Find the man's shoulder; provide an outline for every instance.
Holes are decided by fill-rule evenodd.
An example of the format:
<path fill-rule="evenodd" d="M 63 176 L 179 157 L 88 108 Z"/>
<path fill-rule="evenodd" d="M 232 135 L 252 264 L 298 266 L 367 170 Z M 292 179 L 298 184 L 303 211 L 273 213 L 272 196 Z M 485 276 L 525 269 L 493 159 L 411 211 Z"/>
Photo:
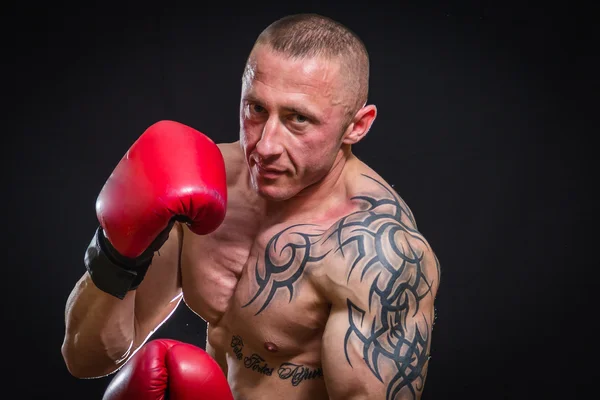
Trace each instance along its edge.
<path fill-rule="evenodd" d="M 351 184 L 348 191 L 350 199 L 358 210 L 350 214 L 348 217 L 359 218 L 362 216 L 370 215 L 377 220 L 381 220 L 386 219 L 388 222 L 395 221 L 407 227 L 407 229 L 416 230 L 417 224 L 413 213 L 407 203 L 400 195 L 393 185 L 372 169 L 365 167 L 355 172 L 350 180 Z"/>
<path fill-rule="evenodd" d="M 229 161 L 235 161 L 241 159 L 243 160 L 243 153 L 238 140 L 234 142 L 223 142 L 217 143 L 217 146 L 221 152 L 226 162 Z"/>
<path fill-rule="evenodd" d="M 383 246 L 408 245 L 410 241 L 413 246 L 428 248 L 429 244 L 419 231 L 413 212 L 396 190 L 378 175 L 369 173 L 360 175 L 357 180 L 362 180 L 361 188 L 351 194 L 351 200 L 354 204 L 353 211 L 345 215 L 335 222 L 329 230 L 338 232 L 338 237 L 345 241 L 349 240 L 360 241 L 363 245 L 368 242 L 375 246 Z"/>
<path fill-rule="evenodd" d="M 356 175 L 354 187 L 350 194 L 355 206 L 354 211 L 337 220 L 328 230 L 327 235 L 329 246 L 334 246 L 341 262 L 339 266 L 343 269 L 347 284 L 351 285 L 362 285 L 373 279 L 381 273 L 385 276 L 397 274 L 404 268 L 423 275 L 429 281 L 436 281 L 439 277 L 439 264 L 431 245 L 418 229 L 414 216 L 407 204 L 393 187 L 375 172 L 367 170 Z"/>

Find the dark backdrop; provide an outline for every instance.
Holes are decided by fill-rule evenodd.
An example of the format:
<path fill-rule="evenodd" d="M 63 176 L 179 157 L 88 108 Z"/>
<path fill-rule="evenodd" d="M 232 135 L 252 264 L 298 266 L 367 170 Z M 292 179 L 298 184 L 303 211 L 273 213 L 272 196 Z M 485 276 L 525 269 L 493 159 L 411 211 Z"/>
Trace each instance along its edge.
<path fill-rule="evenodd" d="M 4 325 L 8 392 L 13 385 L 19 398 L 99 399 L 111 377 L 94 380 L 77 380 L 68 374 L 59 352 L 64 332 L 64 305 L 71 288 L 83 272 L 83 253 L 97 224 L 94 209 L 95 197 L 121 156 L 147 126 L 160 119 L 175 119 L 201 130 L 220 142 L 237 140 L 240 78 L 246 57 L 258 32 L 275 19 L 292 12 L 320 12 L 347 24 L 363 38 L 370 52 L 372 65 L 370 102 L 379 106 L 379 116 L 367 138 L 354 151 L 393 185 L 414 211 L 419 227 L 437 252 L 443 271 L 429 374 L 424 399 L 488 399 L 577 398 L 592 375 L 592 343 L 588 339 L 594 312 L 584 312 L 594 259 L 583 232 L 592 209 L 583 191 L 596 183 L 588 177 L 592 162 L 588 134 L 598 133 L 589 116 L 593 104 L 583 99 L 597 88 L 589 78 L 593 48 L 586 46 L 594 27 L 584 19 L 574 19 L 573 9 L 528 8 L 522 5 L 482 3 L 458 6 L 440 2 L 429 7 L 366 5 L 277 5 L 246 1 L 239 6 L 216 4 L 186 6 L 101 6 L 10 9 L 3 22 L 4 119 L 3 160 L 8 180 L 4 250 Z M 204 346 L 205 324 L 182 305 L 153 337 L 171 337 Z"/>

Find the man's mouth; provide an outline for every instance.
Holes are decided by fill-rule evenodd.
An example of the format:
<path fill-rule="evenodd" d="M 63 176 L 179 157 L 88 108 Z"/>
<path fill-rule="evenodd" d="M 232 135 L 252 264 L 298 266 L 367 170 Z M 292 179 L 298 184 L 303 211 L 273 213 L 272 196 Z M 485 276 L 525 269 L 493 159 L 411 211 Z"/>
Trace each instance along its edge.
<path fill-rule="evenodd" d="M 265 166 L 258 163 L 256 163 L 257 172 L 262 176 L 266 178 L 274 178 L 283 174 L 286 171 L 283 169 L 277 168 L 269 166 Z"/>

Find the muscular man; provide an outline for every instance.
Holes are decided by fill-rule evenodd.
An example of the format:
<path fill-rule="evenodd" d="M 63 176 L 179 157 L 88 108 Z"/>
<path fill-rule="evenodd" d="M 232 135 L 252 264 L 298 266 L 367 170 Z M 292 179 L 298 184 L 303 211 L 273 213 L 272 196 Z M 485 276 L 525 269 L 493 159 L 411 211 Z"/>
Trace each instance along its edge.
<path fill-rule="evenodd" d="M 424 388 L 431 346 L 435 299 L 440 281 L 439 262 L 427 241 L 419 231 L 409 207 L 381 176 L 352 154 L 351 147 L 365 137 L 377 115 L 376 106 L 367 104 L 369 56 L 358 36 L 329 18 L 310 14 L 289 16 L 273 23 L 260 34 L 248 58 L 242 81 L 239 142 L 214 144 L 201 133 L 174 122 L 163 121 L 149 128 L 122 160 L 101 193 L 97 206 L 101 226 L 85 255 L 88 268 L 71 293 L 66 306 L 66 332 L 61 352 L 72 375 L 83 378 L 104 376 L 121 369 L 110 384 L 105 398 L 164 398 L 147 396 L 154 375 L 149 365 L 158 366 L 164 389 L 172 398 L 299 399 L 419 399 Z M 172 313 L 181 300 L 208 323 L 206 351 L 173 341 L 146 341 Z"/>

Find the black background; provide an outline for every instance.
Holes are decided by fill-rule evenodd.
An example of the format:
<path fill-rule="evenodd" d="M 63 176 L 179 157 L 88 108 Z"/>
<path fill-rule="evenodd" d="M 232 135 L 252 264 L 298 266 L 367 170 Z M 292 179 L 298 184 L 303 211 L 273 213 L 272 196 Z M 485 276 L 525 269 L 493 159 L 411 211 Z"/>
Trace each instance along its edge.
<path fill-rule="evenodd" d="M 4 170 L 8 171 L 4 233 L 4 319 L 6 392 L 15 391 L 17 398 L 99 399 L 111 377 L 80 381 L 70 376 L 59 353 L 64 333 L 64 307 L 71 288 L 83 272 L 83 253 L 97 224 L 93 206 L 100 188 L 124 152 L 147 126 L 161 119 L 177 120 L 197 128 L 218 141 L 237 140 L 240 76 L 249 50 L 260 31 L 277 18 L 295 12 L 319 12 L 346 24 L 363 38 L 372 58 L 370 102 L 378 105 L 379 115 L 366 139 L 354 148 L 356 154 L 392 183 L 413 210 L 420 228 L 436 251 L 443 268 L 429 374 L 423 399 L 485 399 L 580 398 L 594 374 L 593 309 L 588 310 L 595 259 L 591 236 L 585 234 L 594 208 L 590 189 L 597 183 L 589 176 L 592 168 L 595 101 L 585 99 L 598 93 L 592 60 L 598 47 L 593 45 L 594 18 L 585 18 L 584 10 L 527 6 L 522 3 L 439 3 L 418 6 L 368 3 L 319 5 L 308 2 L 293 5 L 258 2 L 198 4 L 115 4 L 10 8 L 3 18 Z M 205 324 L 182 305 L 153 337 L 171 337 L 204 346 Z"/>

